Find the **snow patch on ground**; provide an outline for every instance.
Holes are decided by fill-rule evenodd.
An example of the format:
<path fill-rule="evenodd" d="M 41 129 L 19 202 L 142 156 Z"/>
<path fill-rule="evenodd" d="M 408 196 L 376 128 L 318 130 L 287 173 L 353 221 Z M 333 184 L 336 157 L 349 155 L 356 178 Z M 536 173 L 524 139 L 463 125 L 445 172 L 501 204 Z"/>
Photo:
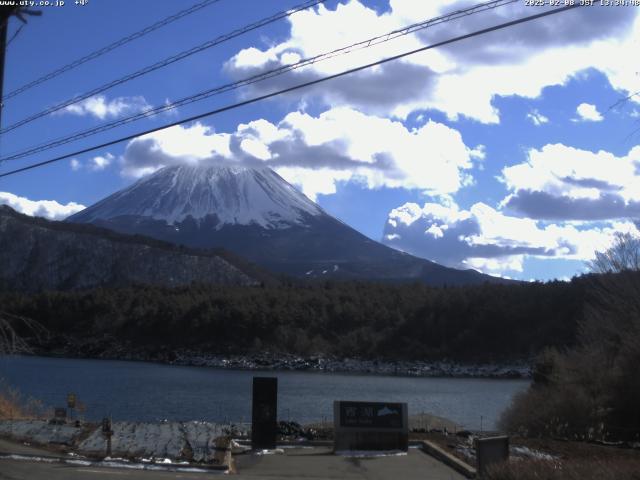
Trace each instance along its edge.
<path fill-rule="evenodd" d="M 559 457 L 537 450 L 524 446 L 518 446 L 510 445 L 510 457 L 513 459 L 524 459 L 522 458 L 541 460 L 557 460 Z M 456 452 L 468 459 L 472 463 L 476 461 L 476 454 L 473 442 L 474 437 L 470 435 L 467 444 L 460 444 L 455 447 Z"/>
<path fill-rule="evenodd" d="M 55 444 L 72 445 L 76 437 L 82 433 L 82 430 L 71 425 L 52 425 L 45 421 L 39 420 L 16 420 L 12 421 L 0 421 L 0 435 L 11 437 L 23 440 L 27 440 L 41 444 Z"/>
<path fill-rule="evenodd" d="M 196 462 L 208 462 L 212 461 L 216 452 L 215 440 L 225 435 L 229 426 L 195 421 L 188 422 L 141 423 L 137 422 L 115 422 L 112 426 L 113 433 L 112 440 L 112 451 L 115 456 L 146 458 L 171 462 L 172 459 L 186 459 Z M 78 446 L 79 450 L 85 452 L 104 452 L 106 447 L 106 440 L 101 431 L 96 430 Z"/>
<path fill-rule="evenodd" d="M 12 454 L 10 455 L 4 455 L 0 456 L 2 458 L 11 460 L 24 461 L 31 461 L 47 463 L 57 463 L 58 461 L 57 459 L 51 458 L 32 456 L 28 456 L 16 454 Z"/>
<path fill-rule="evenodd" d="M 559 457 L 537 450 L 531 449 L 525 446 L 513 446 L 509 449 L 512 456 L 522 457 L 543 460 L 555 460 L 559 458 Z"/>
<path fill-rule="evenodd" d="M 110 460 L 114 461 L 127 458 L 144 458 L 154 462 L 173 463 L 177 460 L 202 463 L 213 463 L 216 452 L 216 439 L 225 436 L 232 430 L 231 426 L 204 422 L 182 422 L 143 423 L 139 422 L 113 422 L 112 427 L 113 434 L 111 438 L 112 452 Z M 52 425 L 43 420 L 15 420 L 11 421 L 0 421 L 0 435 L 22 441 L 26 440 L 42 445 L 63 444 L 79 453 L 91 456 L 102 456 L 106 454 L 107 440 L 97 425 L 84 425 L 81 429 L 68 425 Z M 237 434 L 247 434 L 243 431 L 239 432 L 235 429 Z"/>
<path fill-rule="evenodd" d="M 275 449 L 266 449 L 260 450 L 255 452 L 255 455 L 261 456 L 268 455 L 282 455 L 286 452 L 281 448 L 277 448 Z"/>
<path fill-rule="evenodd" d="M 29 456 L 13 454 L 9 455 L 0 456 L 1 458 L 18 461 L 22 461 L 46 463 L 61 463 L 69 465 L 106 468 L 157 471 L 164 471 L 192 473 L 225 474 L 227 470 L 214 470 L 202 468 L 184 466 L 182 463 L 177 464 L 170 461 L 162 462 L 162 464 L 153 464 L 133 463 L 123 459 L 110 459 L 108 458 L 103 461 L 96 461 L 48 457 Z"/>

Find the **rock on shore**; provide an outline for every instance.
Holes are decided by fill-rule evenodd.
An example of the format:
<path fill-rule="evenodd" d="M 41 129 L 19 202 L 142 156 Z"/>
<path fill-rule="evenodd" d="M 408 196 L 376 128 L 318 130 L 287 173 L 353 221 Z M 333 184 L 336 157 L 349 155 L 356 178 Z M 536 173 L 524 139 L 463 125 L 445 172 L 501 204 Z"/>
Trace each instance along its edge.
<path fill-rule="evenodd" d="M 525 359 L 501 363 L 461 363 L 445 360 L 439 361 L 367 359 L 355 358 L 341 358 L 320 355 L 304 356 L 270 352 L 239 354 L 227 354 L 213 353 L 204 349 L 173 349 L 161 347 L 135 346 L 126 342 L 120 342 L 108 336 L 82 341 L 76 338 L 60 336 L 51 340 L 49 345 L 39 348 L 36 354 L 76 358 L 95 358 L 115 360 L 147 361 L 186 366 L 201 366 L 230 369 L 282 371 L 301 371 L 429 377 L 482 378 L 511 379 L 531 379 L 531 363 Z"/>

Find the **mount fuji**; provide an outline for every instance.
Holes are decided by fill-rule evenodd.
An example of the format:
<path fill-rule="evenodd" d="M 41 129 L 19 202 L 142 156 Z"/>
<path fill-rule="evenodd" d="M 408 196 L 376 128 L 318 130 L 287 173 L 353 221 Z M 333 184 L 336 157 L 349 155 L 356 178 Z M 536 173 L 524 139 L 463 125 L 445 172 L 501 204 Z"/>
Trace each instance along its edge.
<path fill-rule="evenodd" d="M 456 270 L 392 249 L 368 238 L 330 215 L 270 169 L 237 167 L 183 165 L 166 167 L 117 192 L 67 219 L 68 222 L 91 223 L 123 233 L 143 235 L 195 248 L 224 248 L 244 257 L 272 271 L 305 278 L 331 278 L 406 281 L 421 281 L 434 285 L 459 285 L 503 280 L 471 270 Z"/>

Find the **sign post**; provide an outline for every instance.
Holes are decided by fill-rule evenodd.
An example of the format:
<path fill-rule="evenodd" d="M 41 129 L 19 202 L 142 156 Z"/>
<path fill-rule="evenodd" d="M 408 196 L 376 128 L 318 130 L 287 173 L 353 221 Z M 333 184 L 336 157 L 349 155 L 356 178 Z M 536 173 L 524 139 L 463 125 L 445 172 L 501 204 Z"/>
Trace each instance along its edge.
<path fill-rule="evenodd" d="M 372 450 L 393 450 L 408 451 L 408 411 L 406 403 L 335 401 L 334 406 L 335 451 Z"/>
<path fill-rule="evenodd" d="M 73 409 L 75 409 L 76 405 L 76 397 L 75 393 L 69 393 L 67 396 L 67 407 L 69 408 L 70 412 L 70 418 L 73 419 Z"/>
<path fill-rule="evenodd" d="M 102 421 L 102 434 L 106 437 L 107 441 L 107 446 L 106 457 L 111 457 L 112 453 L 112 441 L 111 443 L 113 432 L 111 419 L 108 417 L 104 417 Z"/>
<path fill-rule="evenodd" d="M 495 437 L 477 438 L 475 441 L 476 456 L 477 462 L 478 472 L 481 477 L 486 473 L 488 466 L 497 463 L 507 461 L 509 457 L 509 436 L 493 436 Z"/>
<path fill-rule="evenodd" d="M 252 425 L 251 433 L 252 449 L 275 449 L 277 436 L 277 397 L 278 383 L 276 377 L 253 377 Z"/>

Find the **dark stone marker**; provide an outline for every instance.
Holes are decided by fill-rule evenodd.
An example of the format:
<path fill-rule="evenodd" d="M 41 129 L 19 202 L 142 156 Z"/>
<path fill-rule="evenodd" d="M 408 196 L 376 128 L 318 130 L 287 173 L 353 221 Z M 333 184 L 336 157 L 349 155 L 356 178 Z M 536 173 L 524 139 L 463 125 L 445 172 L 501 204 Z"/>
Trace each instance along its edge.
<path fill-rule="evenodd" d="M 393 450 L 408 451 L 408 412 L 406 403 L 369 402 L 335 401 L 334 405 L 335 451 L 364 450 Z"/>
<path fill-rule="evenodd" d="M 493 464 L 507 461 L 509 457 L 509 436 L 496 436 L 494 437 L 479 438 L 475 440 L 475 444 L 478 472 L 481 478 L 486 472 L 488 467 Z"/>
<path fill-rule="evenodd" d="M 67 412 L 66 408 L 62 407 L 56 407 L 58 408 L 54 408 L 54 417 L 48 421 L 51 424 L 58 425 L 62 425 L 66 423 L 67 413 Z"/>
<path fill-rule="evenodd" d="M 252 425 L 252 448 L 257 449 L 276 449 L 277 425 L 277 378 L 273 377 L 253 377 L 253 384 Z"/>

